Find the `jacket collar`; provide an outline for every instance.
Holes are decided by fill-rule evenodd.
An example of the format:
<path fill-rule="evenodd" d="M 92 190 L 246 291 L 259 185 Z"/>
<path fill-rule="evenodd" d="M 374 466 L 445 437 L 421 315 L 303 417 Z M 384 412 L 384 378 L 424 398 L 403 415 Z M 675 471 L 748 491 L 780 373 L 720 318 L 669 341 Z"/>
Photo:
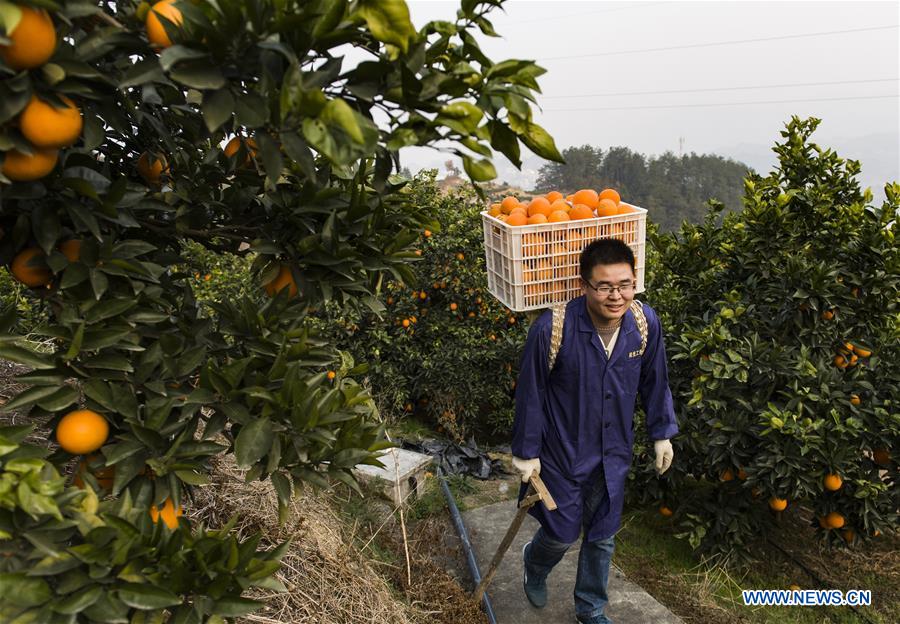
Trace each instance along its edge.
<path fill-rule="evenodd" d="M 611 364 L 618 359 L 622 354 L 632 349 L 630 345 L 631 334 L 637 331 L 636 322 L 630 307 L 623 317 L 618 336 L 608 363 Z M 592 334 L 591 342 L 605 356 L 605 350 L 602 345 L 587 308 L 586 296 L 582 295 L 576 301 L 579 323 L 578 330 Z"/>

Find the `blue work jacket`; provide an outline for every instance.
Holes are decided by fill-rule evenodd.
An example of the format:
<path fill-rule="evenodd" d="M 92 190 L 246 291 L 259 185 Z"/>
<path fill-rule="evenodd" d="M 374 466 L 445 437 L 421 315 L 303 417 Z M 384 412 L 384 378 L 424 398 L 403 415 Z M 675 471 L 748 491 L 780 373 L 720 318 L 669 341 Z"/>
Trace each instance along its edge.
<path fill-rule="evenodd" d="M 648 326 L 647 346 L 643 356 L 637 356 L 642 339 L 631 309 L 624 316 L 612 353 L 608 359 L 588 312 L 585 297 L 581 296 L 568 302 L 562 342 L 553 370 L 549 370 L 548 356 L 551 339 L 552 313 L 547 310 L 532 324 L 527 337 L 516 387 L 515 410 L 511 450 L 516 457 L 541 459 L 541 477 L 559 508 L 549 513 L 540 503 L 531 506 L 529 513 L 536 518 L 554 540 L 571 543 L 577 540 L 584 524 L 587 541 L 610 538 L 620 527 L 626 477 L 631 464 L 634 432 L 632 425 L 636 396 L 639 391 L 646 414 L 646 428 L 651 440 L 669 439 L 678 432 L 668 377 L 662 329 L 658 316 L 647 304 L 643 306 Z M 583 498 L 603 470 L 608 496 L 592 519 L 582 519 Z M 522 485 L 520 501 L 526 488 Z"/>

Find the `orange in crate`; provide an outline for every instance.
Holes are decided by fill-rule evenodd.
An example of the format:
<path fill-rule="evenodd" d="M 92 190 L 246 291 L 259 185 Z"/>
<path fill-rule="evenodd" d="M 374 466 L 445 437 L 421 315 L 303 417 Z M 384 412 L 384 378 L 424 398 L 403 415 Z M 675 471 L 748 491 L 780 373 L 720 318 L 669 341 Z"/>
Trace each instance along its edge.
<path fill-rule="evenodd" d="M 546 254 L 546 239 L 544 233 L 525 233 L 522 237 L 522 252 L 523 257 L 529 257 L 542 256 Z"/>
<path fill-rule="evenodd" d="M 546 197 L 535 197 L 528 205 L 527 210 L 529 217 L 539 214 L 541 214 L 548 217 L 551 212 L 551 203 Z"/>
<path fill-rule="evenodd" d="M 636 262 L 637 292 L 643 292 L 647 210 L 617 201 L 610 191 L 601 198 L 595 191 L 583 189 L 571 197 L 588 201 L 603 206 L 602 212 L 616 212 L 607 216 L 598 216 L 590 206 L 577 201 L 568 211 L 569 221 L 556 214 L 554 221 L 543 222 L 543 211 L 546 207 L 569 206 L 554 195 L 532 200 L 532 223 L 516 203 L 505 223 L 500 216 L 492 216 L 487 210 L 482 212 L 485 240 L 485 266 L 487 271 L 488 289 L 500 302 L 516 312 L 545 308 L 555 303 L 567 301 L 582 294 L 579 270 L 580 254 L 585 246 L 595 240 L 605 238 L 620 238 L 633 249 Z"/>

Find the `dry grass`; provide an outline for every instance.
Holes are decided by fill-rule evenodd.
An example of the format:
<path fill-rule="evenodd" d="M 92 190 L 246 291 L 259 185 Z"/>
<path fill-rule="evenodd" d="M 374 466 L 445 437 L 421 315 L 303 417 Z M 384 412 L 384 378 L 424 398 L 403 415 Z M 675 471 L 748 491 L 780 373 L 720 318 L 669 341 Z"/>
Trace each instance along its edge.
<path fill-rule="evenodd" d="M 214 527 L 224 525 L 232 515 L 238 514 L 237 530 L 243 537 L 261 530 L 263 537 L 259 547 L 273 547 L 290 538 L 291 545 L 282 559 L 282 567 L 277 576 L 287 589 L 284 593 L 255 589 L 245 596 L 266 602 L 265 609 L 240 621 L 273 624 L 353 624 L 389 622 L 412 624 L 416 622 L 414 613 L 393 595 L 387 583 L 355 549 L 343 534 L 343 524 L 333 510 L 326 497 L 307 490 L 302 491 L 292 500 L 290 517 L 282 526 L 278 524 L 277 499 L 270 482 L 245 483 L 242 474 L 231 460 L 218 461 L 212 472 L 212 485 L 195 489 L 194 509 L 190 514 L 192 520 L 201 520 Z"/>

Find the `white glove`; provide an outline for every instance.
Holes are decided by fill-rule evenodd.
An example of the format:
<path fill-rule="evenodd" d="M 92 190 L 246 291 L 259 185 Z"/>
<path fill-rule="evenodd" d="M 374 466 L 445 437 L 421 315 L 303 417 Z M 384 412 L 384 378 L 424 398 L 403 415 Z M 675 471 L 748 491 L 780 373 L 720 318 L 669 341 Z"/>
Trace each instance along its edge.
<path fill-rule="evenodd" d="M 654 442 L 655 456 L 656 454 L 655 468 L 658 474 L 662 474 L 671 467 L 674 455 L 673 448 L 669 439 L 659 440 Z"/>
<path fill-rule="evenodd" d="M 533 473 L 539 475 L 541 468 L 539 458 L 525 459 L 513 456 L 512 463 L 515 469 L 521 472 L 522 475 L 521 480 L 523 483 L 527 483 L 531 477 Z"/>

